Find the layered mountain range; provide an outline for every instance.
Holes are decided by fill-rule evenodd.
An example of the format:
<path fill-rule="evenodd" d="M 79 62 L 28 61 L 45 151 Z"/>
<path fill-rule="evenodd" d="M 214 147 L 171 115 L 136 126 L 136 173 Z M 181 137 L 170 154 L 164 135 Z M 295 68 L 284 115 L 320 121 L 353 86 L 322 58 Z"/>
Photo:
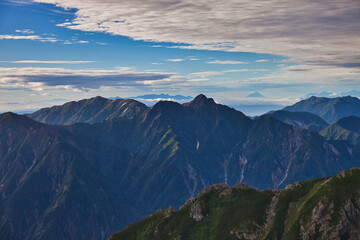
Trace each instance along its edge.
<path fill-rule="evenodd" d="M 189 199 L 176 211 L 171 207 L 164 211 L 159 210 L 140 222 L 132 224 L 120 232 L 111 236 L 108 240 L 142 240 L 153 239 L 164 240 L 229 239 L 259 240 L 266 239 L 290 240 L 299 239 L 360 239 L 360 169 L 350 169 L 333 177 L 316 179 L 306 182 L 300 182 L 290 185 L 284 190 L 271 190 L 259 191 L 244 184 L 238 184 L 232 187 L 224 184 L 218 184 L 207 188 L 195 198 Z"/>
<path fill-rule="evenodd" d="M 108 100 L 99 97 L 41 110 L 27 117 L 10 113 L 0 114 L 0 215 L 0 237 L 6 239 L 103 239 L 110 234 L 158 209 L 171 205 L 177 208 L 186 200 L 212 184 L 223 183 L 230 185 L 244 183 L 259 189 L 280 189 L 293 182 L 334 175 L 339 172 L 360 165 L 360 147 L 344 141 L 328 140 L 316 133 L 287 124 L 270 116 L 262 116 L 253 120 L 236 110 L 217 103 L 212 99 L 200 94 L 190 103 L 180 104 L 175 102 L 161 101 L 150 108 L 133 100 Z"/>
<path fill-rule="evenodd" d="M 360 117 L 360 99 L 355 97 L 350 96 L 333 98 L 319 97 L 313 96 L 309 98 L 301 101 L 291 106 L 286 107 L 282 110 L 296 112 L 309 112 L 318 115 L 328 123 L 330 124 L 339 119 L 350 116 L 356 116 Z"/>

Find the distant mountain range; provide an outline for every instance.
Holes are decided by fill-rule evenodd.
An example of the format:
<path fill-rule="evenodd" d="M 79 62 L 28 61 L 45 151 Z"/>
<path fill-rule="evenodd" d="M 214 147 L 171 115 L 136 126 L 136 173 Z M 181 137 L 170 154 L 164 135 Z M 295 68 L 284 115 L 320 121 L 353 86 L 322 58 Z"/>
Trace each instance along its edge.
<path fill-rule="evenodd" d="M 336 93 L 331 91 L 325 91 L 317 93 L 310 93 L 305 96 L 305 98 L 309 98 L 313 96 L 320 97 L 325 97 L 329 98 L 342 97 L 347 96 L 360 97 L 360 91 L 352 90 L 353 91 L 343 92 L 339 94 Z"/>
<path fill-rule="evenodd" d="M 138 99 L 155 100 L 160 100 L 158 99 L 165 100 L 170 100 L 170 99 L 182 101 L 180 100 L 190 100 L 194 98 L 190 96 L 177 95 L 159 94 L 148 94 L 146 95 L 142 95 L 135 97 L 131 97 L 129 98 Z"/>
<path fill-rule="evenodd" d="M 203 95 L 199 95 L 190 102 L 182 104 L 168 101 L 161 101 L 149 108 L 134 100 L 109 100 L 98 97 L 41 110 L 28 116 L 38 120 L 10 113 L 0 114 L 0 216 L 0 239 L 103 239 L 130 223 L 139 220 L 157 209 L 172 205 L 177 208 L 188 198 L 193 197 L 206 187 L 218 183 L 234 184 L 245 183 L 260 189 L 280 189 L 294 182 L 330 176 L 347 169 L 360 166 L 360 146 L 343 141 L 327 140 L 316 133 L 290 125 L 269 116 L 262 116 L 253 120 L 236 110 L 217 103 Z"/>
<path fill-rule="evenodd" d="M 308 99 L 303 100 L 291 106 L 286 107 L 282 110 L 296 112 L 309 112 L 318 115 L 328 123 L 330 124 L 339 119 L 344 117 L 353 116 L 360 116 L 360 99 L 354 97 L 349 96 L 345 97 L 330 98 L 318 97 L 312 97 Z"/>
<path fill-rule="evenodd" d="M 118 233 L 112 235 L 108 240 L 125 240 L 136 239 L 149 240 L 156 239 L 160 240 L 217 239 L 250 239 L 254 240 L 271 239 L 287 240 L 300 239 L 326 239 L 330 240 L 341 239 L 360 239 L 360 169 L 351 169 L 329 178 L 316 179 L 306 182 L 299 182 L 288 186 L 285 190 L 277 191 L 271 190 L 259 191 L 242 184 L 231 187 L 224 184 L 218 184 L 207 188 L 195 198 L 187 200 L 177 212 L 171 207 L 163 211 L 159 210 L 140 222 L 132 224 Z"/>

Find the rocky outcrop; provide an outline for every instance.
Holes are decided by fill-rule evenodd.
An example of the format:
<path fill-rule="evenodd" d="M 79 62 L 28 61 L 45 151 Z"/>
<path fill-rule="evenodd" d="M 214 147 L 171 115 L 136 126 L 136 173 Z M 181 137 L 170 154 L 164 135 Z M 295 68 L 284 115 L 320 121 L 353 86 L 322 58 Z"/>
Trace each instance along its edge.
<path fill-rule="evenodd" d="M 190 217 L 194 219 L 194 220 L 198 222 L 199 221 L 203 219 L 205 217 L 202 214 L 201 210 L 201 206 L 200 202 L 197 202 L 191 206 Z"/>

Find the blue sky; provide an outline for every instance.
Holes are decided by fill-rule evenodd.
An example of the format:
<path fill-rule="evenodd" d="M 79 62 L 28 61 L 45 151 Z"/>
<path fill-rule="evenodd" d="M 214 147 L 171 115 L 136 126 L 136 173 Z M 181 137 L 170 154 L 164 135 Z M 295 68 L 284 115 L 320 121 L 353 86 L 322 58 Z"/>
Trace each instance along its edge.
<path fill-rule="evenodd" d="M 2 0 L 0 6 L 0 111 L 15 111 L 33 109 L 99 95 L 106 97 L 128 97 L 146 94 L 195 95 L 203 93 L 222 103 L 232 105 L 288 105 L 313 92 L 329 91 L 336 94 L 360 89 L 360 40 L 360 5 L 357 0 L 337 1 L 322 0 L 315 3 L 311 1 L 293 1 L 289 3 L 280 0 L 266 1 L 231 0 L 226 2 L 200 0 L 195 3 L 185 0 L 174 1 L 156 0 L 149 1 L 135 0 L 114 1 L 110 0 L 34 0 Z M 259 91 L 265 98 L 246 98 L 250 93 Z"/>

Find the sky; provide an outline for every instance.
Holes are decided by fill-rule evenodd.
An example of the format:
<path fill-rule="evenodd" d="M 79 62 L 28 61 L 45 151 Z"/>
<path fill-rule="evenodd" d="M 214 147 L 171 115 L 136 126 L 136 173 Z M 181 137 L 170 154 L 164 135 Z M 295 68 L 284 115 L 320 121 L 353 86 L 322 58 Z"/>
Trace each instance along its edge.
<path fill-rule="evenodd" d="M 356 0 L 296 0 L 292 1 L 276 0 L 269 1 L 237 0 L 220 1 L 210 0 L 190 1 L 186 0 L 0 0 L 0 111 L 27 111 L 96 96 L 124 98 L 148 94 L 162 94 L 192 96 L 202 93 L 224 104 L 243 107 L 245 113 L 251 105 L 265 110 L 261 106 L 284 106 L 292 104 L 311 93 L 329 92 L 334 95 L 360 90 L 360 2 Z M 248 98 L 254 92 L 260 92 L 264 97 Z"/>

